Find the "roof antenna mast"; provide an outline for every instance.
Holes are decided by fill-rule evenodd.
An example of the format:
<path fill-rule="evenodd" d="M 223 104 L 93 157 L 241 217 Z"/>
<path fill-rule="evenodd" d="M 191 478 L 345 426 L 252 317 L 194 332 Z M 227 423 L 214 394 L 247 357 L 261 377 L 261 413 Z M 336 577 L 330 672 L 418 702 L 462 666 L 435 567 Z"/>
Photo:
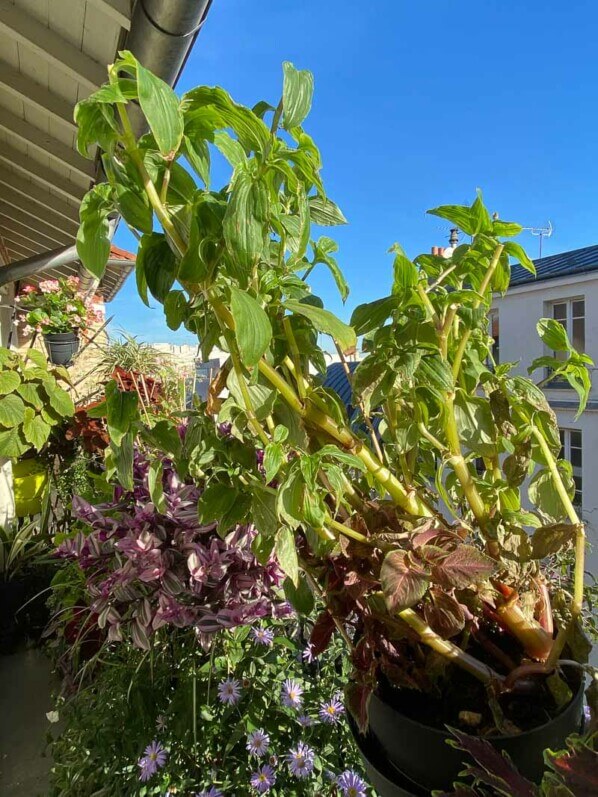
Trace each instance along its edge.
<path fill-rule="evenodd" d="M 539 237 L 539 258 L 543 257 L 542 256 L 542 247 L 543 239 L 551 236 L 553 232 L 553 227 L 550 219 L 546 227 L 523 227 L 524 230 L 528 230 L 532 235 Z"/>

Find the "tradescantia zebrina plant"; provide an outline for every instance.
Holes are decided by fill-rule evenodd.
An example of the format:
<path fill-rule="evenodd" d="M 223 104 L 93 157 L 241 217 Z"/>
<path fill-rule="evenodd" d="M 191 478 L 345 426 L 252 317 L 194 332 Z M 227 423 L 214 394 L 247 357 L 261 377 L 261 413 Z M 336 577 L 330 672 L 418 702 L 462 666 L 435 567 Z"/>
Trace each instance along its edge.
<path fill-rule="evenodd" d="M 312 239 L 312 225 L 327 226 L 346 222 L 322 185 L 320 153 L 302 125 L 312 103 L 313 77 L 285 62 L 282 99 L 276 107 L 260 101 L 253 109 L 236 104 L 222 88 L 197 87 L 180 98 L 125 51 L 109 71 L 109 82 L 76 108 L 81 152 L 99 143 L 107 181 L 94 187 L 83 200 L 77 245 L 80 257 L 90 272 L 100 277 L 109 253 L 109 216 L 118 212 L 140 239 L 135 278 L 145 303 L 150 295 L 163 304 L 169 328 L 184 326 L 197 334 L 206 359 L 216 344 L 230 354 L 204 405 L 191 413 L 185 447 L 189 458 L 176 469 L 196 479 L 204 491 L 199 505 L 202 519 L 218 520 L 223 534 L 236 522 L 250 520 L 259 530 L 253 549 L 265 561 L 273 549 L 287 577 L 285 591 L 296 608 L 310 607 L 312 590 L 326 603 L 311 635 L 314 654 L 323 649 L 337 628 L 349 644 L 357 672 L 348 702 L 361 720 L 379 670 L 400 685 L 435 690 L 451 662 L 496 694 L 518 688 L 523 676 L 534 677 L 563 701 L 558 661 L 584 656 L 581 630 L 585 531 L 574 506 L 571 466 L 559 459 L 560 443 L 555 417 L 541 389 L 532 380 L 513 373 L 515 363 L 493 364 L 486 314 L 494 292 L 508 289 L 511 256 L 532 272 L 534 267 L 520 245 L 511 240 L 522 227 L 490 216 L 479 195 L 470 207 L 442 206 L 430 212 L 457 225 L 472 241 L 457 247 L 449 258 L 423 254 L 412 261 L 395 245 L 392 290 L 388 296 L 356 308 L 348 326 L 328 311 L 310 289 L 309 274 L 317 267 L 329 268 L 344 301 L 349 291 L 334 255 L 338 247 L 328 236 Z M 570 380 L 584 406 L 589 391 L 588 358 L 573 351 L 563 327 L 544 318 L 537 328 L 548 349 L 566 354 L 531 364 Z M 325 359 L 319 336 L 331 337 L 343 361 L 362 335 L 367 355 L 351 374 L 353 418 L 335 392 L 322 386 Z M 571 595 L 554 593 L 542 572 L 542 559 L 572 546 L 577 554 Z M 210 188 L 210 153 L 217 149 L 231 165 L 230 182 L 219 190 Z M 131 125 L 139 105 L 150 132 L 137 138 Z M 494 720 L 501 726 L 499 703 L 493 698 Z M 227 445 L 228 434 L 245 445 Z"/>

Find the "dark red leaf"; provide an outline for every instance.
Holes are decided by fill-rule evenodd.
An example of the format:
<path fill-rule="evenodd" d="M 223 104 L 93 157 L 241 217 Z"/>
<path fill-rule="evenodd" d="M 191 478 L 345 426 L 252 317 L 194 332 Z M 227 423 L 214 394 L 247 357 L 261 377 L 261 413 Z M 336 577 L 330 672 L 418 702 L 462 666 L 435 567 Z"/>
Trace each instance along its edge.
<path fill-rule="evenodd" d="M 481 738 L 468 735 L 454 728 L 450 728 L 451 733 L 456 740 L 449 743 L 469 754 L 479 766 L 479 769 L 475 767 L 470 767 L 467 772 L 484 784 L 490 786 L 506 797 L 538 797 L 538 790 L 536 786 L 525 778 L 516 770 L 509 757 L 495 749 L 491 743 Z"/>
<path fill-rule="evenodd" d="M 313 656 L 316 656 L 323 652 L 327 647 L 332 637 L 335 628 L 335 624 L 332 616 L 328 611 L 324 611 L 318 617 L 312 631 L 310 638 L 310 643 Z"/>
<path fill-rule="evenodd" d="M 358 726 L 360 733 L 366 734 L 368 726 L 368 713 L 369 703 L 372 692 L 372 686 L 365 684 L 350 682 L 345 689 L 345 702 L 348 710 Z"/>
<path fill-rule="evenodd" d="M 598 753 L 584 745 L 580 745 L 572 753 L 547 753 L 548 762 L 551 767 L 561 778 L 563 782 L 576 797 L 596 797 L 598 793 Z"/>
<path fill-rule="evenodd" d="M 392 612 L 411 607 L 423 597 L 429 585 L 428 577 L 410 566 L 406 551 L 391 551 L 384 559 L 381 569 L 380 577 L 382 588 L 388 609 Z"/>
<path fill-rule="evenodd" d="M 461 783 L 457 783 L 453 785 L 454 790 L 450 792 L 434 792 L 434 797 L 479 797 L 480 793 L 471 787 Z"/>
<path fill-rule="evenodd" d="M 473 546 L 462 544 L 439 564 L 434 567 L 432 574 L 434 580 L 444 587 L 461 589 L 482 581 L 488 578 L 496 570 L 496 562 L 491 558 Z"/>
<path fill-rule="evenodd" d="M 445 639 L 451 638 L 460 632 L 464 628 L 465 620 L 464 612 L 460 605 L 453 597 L 439 589 L 434 588 L 430 590 L 431 601 L 425 605 L 424 610 L 425 619 L 434 631 Z"/>

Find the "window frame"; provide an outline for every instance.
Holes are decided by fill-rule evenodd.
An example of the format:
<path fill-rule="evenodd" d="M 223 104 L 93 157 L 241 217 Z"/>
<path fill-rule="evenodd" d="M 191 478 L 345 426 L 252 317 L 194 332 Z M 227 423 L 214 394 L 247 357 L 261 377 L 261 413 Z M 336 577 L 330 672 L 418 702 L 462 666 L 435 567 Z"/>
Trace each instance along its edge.
<path fill-rule="evenodd" d="M 575 495 L 573 499 L 573 503 L 576 509 L 582 510 L 583 506 L 583 434 L 582 430 L 569 427 L 559 427 L 559 436 L 561 440 L 561 450 L 558 458 L 563 459 L 570 463 L 572 468 L 576 486 Z M 580 465 L 573 465 L 571 454 L 572 449 L 579 450 L 580 454 Z M 579 434 L 579 445 L 572 445 L 571 434 Z"/>
<path fill-rule="evenodd" d="M 583 318 L 584 354 L 586 343 L 586 316 L 585 295 L 576 295 L 574 296 L 563 297 L 545 302 L 546 315 L 554 320 L 561 320 L 554 317 L 554 309 L 556 305 L 564 304 L 566 307 L 566 332 L 572 344 L 573 342 L 573 320 Z M 546 386 L 548 389 L 565 390 L 573 390 L 568 382 L 563 379 L 558 379 L 554 380 L 550 380 Z M 573 304 L 576 302 L 583 302 L 584 306 L 583 311 L 583 316 L 573 316 Z M 545 351 L 556 358 L 558 353 L 545 346 Z M 548 380 L 552 372 L 552 368 L 545 368 L 545 378 Z"/>

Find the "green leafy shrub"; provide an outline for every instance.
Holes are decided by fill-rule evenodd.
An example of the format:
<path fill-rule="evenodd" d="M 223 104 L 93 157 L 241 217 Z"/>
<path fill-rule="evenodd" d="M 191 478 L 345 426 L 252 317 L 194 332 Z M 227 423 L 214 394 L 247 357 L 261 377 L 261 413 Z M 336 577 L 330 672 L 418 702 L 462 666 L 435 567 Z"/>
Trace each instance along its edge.
<path fill-rule="evenodd" d="M 70 383 L 68 372 L 61 366 L 49 368 L 45 356 L 31 348 L 24 358 L 6 348 L 0 348 L 0 456 L 16 458 L 31 450 L 39 452 L 45 445 L 53 428 L 74 415 L 75 408 L 71 396 L 58 382 Z"/>

